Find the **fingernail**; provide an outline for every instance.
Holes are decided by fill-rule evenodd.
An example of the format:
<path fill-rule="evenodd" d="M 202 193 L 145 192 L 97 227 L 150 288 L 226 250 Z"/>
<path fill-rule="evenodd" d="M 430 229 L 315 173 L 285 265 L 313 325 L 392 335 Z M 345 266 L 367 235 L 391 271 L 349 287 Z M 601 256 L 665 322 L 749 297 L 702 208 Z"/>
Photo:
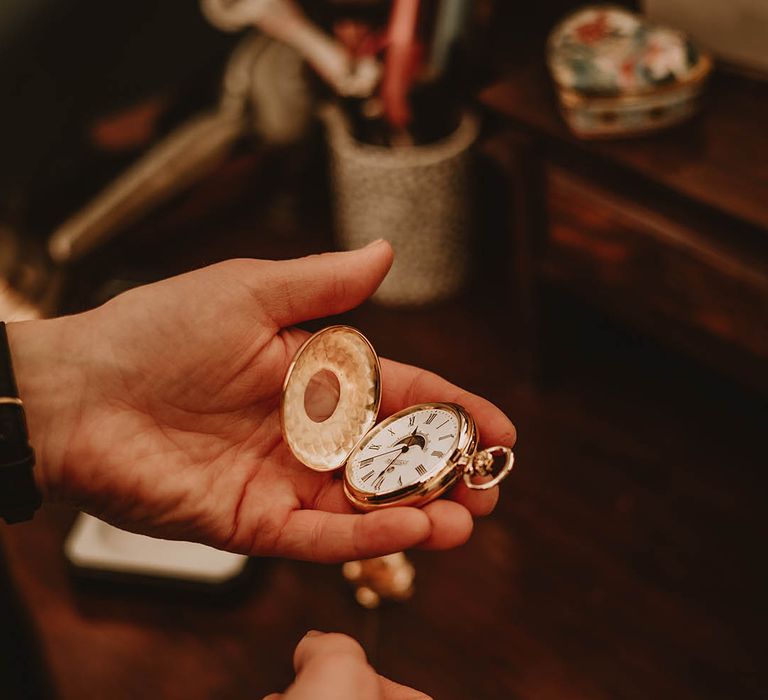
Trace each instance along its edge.
<path fill-rule="evenodd" d="M 305 637 L 312 637 L 321 636 L 323 633 L 319 631 L 315 630 L 309 630 L 305 635 Z"/>
<path fill-rule="evenodd" d="M 364 249 L 373 247 L 383 242 L 384 240 L 382 237 L 371 242 L 365 246 L 364 245 Z"/>

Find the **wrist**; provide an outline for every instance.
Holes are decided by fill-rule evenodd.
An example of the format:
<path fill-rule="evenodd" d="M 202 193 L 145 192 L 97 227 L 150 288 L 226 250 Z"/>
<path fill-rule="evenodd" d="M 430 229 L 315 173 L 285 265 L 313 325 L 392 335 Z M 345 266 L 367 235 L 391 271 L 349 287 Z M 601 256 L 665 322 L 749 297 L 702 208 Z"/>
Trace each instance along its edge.
<path fill-rule="evenodd" d="M 30 442 L 36 454 L 35 481 L 44 498 L 48 500 L 59 498 L 64 485 L 65 461 L 76 427 L 83 385 L 71 348 L 75 333 L 70 326 L 74 324 L 74 316 L 57 319 L 8 323 L 6 327 L 19 394 L 24 404 Z"/>

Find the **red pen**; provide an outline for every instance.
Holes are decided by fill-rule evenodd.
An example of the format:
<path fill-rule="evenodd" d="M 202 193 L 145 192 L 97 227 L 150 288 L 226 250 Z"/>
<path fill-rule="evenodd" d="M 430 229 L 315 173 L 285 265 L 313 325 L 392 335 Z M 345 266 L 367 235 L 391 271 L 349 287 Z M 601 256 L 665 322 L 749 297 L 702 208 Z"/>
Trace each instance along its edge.
<path fill-rule="evenodd" d="M 407 99 L 410 86 L 418 69 L 418 53 L 416 41 L 416 27 L 419 8 L 419 0 L 394 0 L 387 35 L 387 49 L 384 65 L 381 93 L 386 118 L 393 127 L 400 129 L 406 128 L 411 119 L 411 111 Z"/>

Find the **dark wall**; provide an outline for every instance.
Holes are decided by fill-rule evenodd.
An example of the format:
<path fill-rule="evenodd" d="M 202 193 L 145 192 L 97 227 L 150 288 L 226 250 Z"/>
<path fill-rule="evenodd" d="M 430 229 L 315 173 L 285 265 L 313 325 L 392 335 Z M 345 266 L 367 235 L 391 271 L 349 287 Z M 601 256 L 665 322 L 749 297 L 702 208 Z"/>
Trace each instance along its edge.
<path fill-rule="evenodd" d="M 28 191 L 50 176 L 48 165 L 60 160 L 62 152 L 82 146 L 83 132 L 92 119 L 152 94 L 170 90 L 177 94 L 200 95 L 211 91 L 232 39 L 209 26 L 200 14 L 197 3 L 191 0 L 108 2 L 101 0 L 15 0 L 0 12 L 0 207 L 15 191 Z"/>

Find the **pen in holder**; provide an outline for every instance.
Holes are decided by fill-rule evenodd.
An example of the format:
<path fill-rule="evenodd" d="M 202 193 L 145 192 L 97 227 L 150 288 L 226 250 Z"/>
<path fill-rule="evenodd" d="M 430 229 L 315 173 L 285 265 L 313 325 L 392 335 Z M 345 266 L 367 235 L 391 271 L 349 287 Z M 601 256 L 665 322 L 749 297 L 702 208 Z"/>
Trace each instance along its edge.
<path fill-rule="evenodd" d="M 437 302 L 455 296 L 465 284 L 470 268 L 470 248 L 472 224 L 472 181 L 473 147 L 478 135 L 478 120 L 468 112 L 463 115 L 456 130 L 443 139 L 424 145 L 386 147 L 363 143 L 354 138 L 344 113 L 336 106 L 328 105 L 320 112 L 328 134 L 337 244 L 344 249 L 357 249 L 379 238 L 387 239 L 395 250 L 395 260 L 392 268 L 373 298 L 383 305 L 416 306 Z"/>

